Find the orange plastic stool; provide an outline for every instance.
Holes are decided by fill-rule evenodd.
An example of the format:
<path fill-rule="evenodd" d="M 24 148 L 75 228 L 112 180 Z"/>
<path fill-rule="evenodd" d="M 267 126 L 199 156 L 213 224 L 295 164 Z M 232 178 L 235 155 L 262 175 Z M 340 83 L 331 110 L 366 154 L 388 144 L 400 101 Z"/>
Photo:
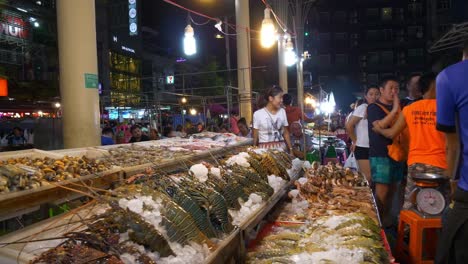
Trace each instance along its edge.
<path fill-rule="evenodd" d="M 402 210 L 400 214 L 396 251 L 396 255 L 399 261 L 403 263 L 420 264 L 434 264 L 433 260 L 423 260 L 423 253 L 426 253 L 427 256 L 433 259 L 436 251 L 437 237 L 436 230 L 442 228 L 441 218 L 424 218 L 412 211 L 408 210 Z M 409 245 L 404 244 L 405 228 L 407 224 L 410 228 L 410 234 Z M 424 231 L 428 231 L 424 240 L 423 239 Z M 426 250 L 423 252 L 423 248 Z"/>

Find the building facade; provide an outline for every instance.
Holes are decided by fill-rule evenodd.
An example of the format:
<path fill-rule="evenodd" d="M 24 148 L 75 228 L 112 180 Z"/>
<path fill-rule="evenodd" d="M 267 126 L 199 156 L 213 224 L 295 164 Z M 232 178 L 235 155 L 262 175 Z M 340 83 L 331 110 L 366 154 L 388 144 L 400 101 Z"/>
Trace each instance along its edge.
<path fill-rule="evenodd" d="M 324 89 L 333 90 L 343 87 L 354 90 L 362 88 L 369 84 L 378 83 L 382 76 L 389 75 L 395 75 L 402 81 L 412 73 L 425 71 L 428 67 L 429 59 L 427 51 L 427 44 L 429 39 L 427 9 L 426 0 L 382 0 L 378 1 L 368 0 L 352 0 L 348 1 L 330 0 L 328 1 L 320 1 L 311 12 L 306 26 L 305 47 L 313 55 L 304 69 L 311 72 L 314 85 L 321 84 Z"/>
<path fill-rule="evenodd" d="M 7 79 L 10 93 L 9 97 L 17 99 L 32 100 L 45 99 L 59 95 L 58 86 L 58 57 L 55 0 L 12 0 L 0 2 L 0 75 Z"/>

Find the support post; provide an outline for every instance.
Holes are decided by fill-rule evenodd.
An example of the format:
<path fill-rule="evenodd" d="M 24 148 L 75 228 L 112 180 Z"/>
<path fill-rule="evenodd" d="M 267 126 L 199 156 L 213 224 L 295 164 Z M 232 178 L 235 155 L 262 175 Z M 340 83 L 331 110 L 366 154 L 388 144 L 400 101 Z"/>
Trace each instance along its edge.
<path fill-rule="evenodd" d="M 81 0 L 79 1 L 57 0 L 57 22 L 59 50 L 60 78 L 60 86 L 63 114 L 63 136 L 65 148 L 75 148 L 100 145 L 100 121 L 99 100 L 97 79 L 98 67 L 97 59 L 95 5 L 95 0 Z"/>

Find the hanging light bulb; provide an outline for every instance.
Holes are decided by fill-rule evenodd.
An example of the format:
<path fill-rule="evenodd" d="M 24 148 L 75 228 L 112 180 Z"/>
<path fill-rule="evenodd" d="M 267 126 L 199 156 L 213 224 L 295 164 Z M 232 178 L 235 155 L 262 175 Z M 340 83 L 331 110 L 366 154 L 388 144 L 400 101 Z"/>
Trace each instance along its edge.
<path fill-rule="evenodd" d="M 190 109 L 190 114 L 192 115 L 196 115 L 197 114 L 197 110 L 195 108 L 191 108 L 193 109 Z"/>
<path fill-rule="evenodd" d="M 288 38 L 287 42 L 286 42 L 284 58 L 285 64 L 288 68 L 289 67 L 297 63 L 297 57 L 295 53 L 293 48 L 293 44 L 291 40 L 291 38 Z"/>
<path fill-rule="evenodd" d="M 184 40 L 184 53 L 188 56 L 190 56 L 196 54 L 196 41 L 194 37 L 194 31 L 191 25 L 189 24 L 188 24 L 185 29 Z"/>
<path fill-rule="evenodd" d="M 261 38 L 261 46 L 265 48 L 269 48 L 273 46 L 275 44 L 276 40 L 276 29 L 272 19 L 270 17 L 271 8 L 266 8 L 264 12 L 264 18 L 262 22 L 261 33 L 260 32 Z"/>

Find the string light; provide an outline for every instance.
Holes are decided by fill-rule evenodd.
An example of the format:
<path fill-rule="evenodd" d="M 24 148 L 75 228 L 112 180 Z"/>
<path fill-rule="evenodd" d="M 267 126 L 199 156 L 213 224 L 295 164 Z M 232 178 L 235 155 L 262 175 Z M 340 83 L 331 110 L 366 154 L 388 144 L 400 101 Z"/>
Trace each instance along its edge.
<path fill-rule="evenodd" d="M 285 59 L 284 57 L 285 65 L 288 67 L 292 66 L 297 63 L 297 56 L 295 52 L 294 51 L 292 42 L 290 37 L 289 37 L 286 43 L 285 50 L 285 55 L 284 53 Z"/>
<path fill-rule="evenodd" d="M 194 31 L 191 25 L 189 24 L 188 24 L 185 29 L 184 40 L 184 53 L 188 56 L 190 56 L 196 54 L 197 50 L 196 45 L 196 41 L 194 35 Z"/>
<path fill-rule="evenodd" d="M 269 48 L 273 46 L 275 44 L 276 40 L 276 29 L 272 19 L 271 20 L 270 13 L 271 9 L 270 8 L 266 8 L 264 12 L 264 18 L 262 22 L 262 25 L 260 34 L 261 46 L 265 48 Z"/>

